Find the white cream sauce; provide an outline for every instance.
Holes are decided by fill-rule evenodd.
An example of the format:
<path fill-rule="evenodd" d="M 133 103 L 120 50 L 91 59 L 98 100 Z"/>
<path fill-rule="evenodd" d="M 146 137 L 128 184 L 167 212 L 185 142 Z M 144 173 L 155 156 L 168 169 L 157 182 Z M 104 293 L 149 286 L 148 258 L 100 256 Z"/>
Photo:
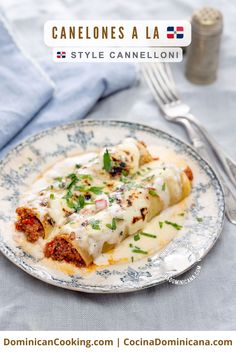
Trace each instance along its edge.
<path fill-rule="evenodd" d="M 126 219 L 130 217 L 129 213 L 134 213 L 134 208 L 130 208 L 131 211 L 124 214 L 119 205 L 115 203 L 109 208 L 101 212 L 100 216 L 104 221 L 101 227 L 103 232 L 91 229 L 89 230 L 90 238 L 84 238 L 85 246 L 91 254 L 96 255 L 94 262 L 97 266 L 102 266 L 110 264 L 128 262 L 134 262 L 142 258 L 160 251 L 164 247 L 175 237 L 182 232 L 172 226 L 164 223 L 160 226 L 160 222 L 167 220 L 173 223 L 183 226 L 186 215 L 186 211 L 191 199 L 191 195 L 179 203 L 166 209 L 145 225 L 142 232 L 156 236 L 155 238 L 143 235 L 139 235 L 138 239 L 132 235 L 126 238 L 112 250 L 106 253 L 101 253 L 101 248 L 105 241 L 116 242 L 117 233 L 113 233 L 109 228 L 102 226 L 110 222 L 112 216 Z M 87 173 L 93 176 L 93 184 L 97 185 L 101 185 L 104 175 L 98 175 L 96 170 L 101 169 L 101 153 L 99 156 L 96 152 L 92 152 L 81 155 L 70 157 L 59 162 L 40 176 L 26 193 L 23 197 L 23 201 L 27 200 L 33 206 L 38 207 L 37 197 L 38 193 L 48 187 L 56 177 L 66 175 L 73 169 L 76 164 L 87 165 L 79 172 L 85 174 Z M 168 188 L 163 189 L 164 177 L 157 170 L 164 164 L 167 168 L 162 173 L 176 179 L 177 185 L 180 184 L 179 178 L 179 170 L 184 169 L 187 165 L 184 160 L 170 149 L 162 147 L 153 146 L 149 146 L 148 149 L 153 157 L 158 157 L 159 159 L 143 166 L 144 169 L 148 167 L 149 171 L 144 177 L 158 173 L 155 179 L 155 188 L 164 204 L 164 208 L 168 206 L 170 197 Z M 72 214 L 70 218 L 70 223 L 64 225 L 65 219 L 61 212 L 62 208 L 68 209 L 64 199 L 57 199 L 49 199 L 50 203 L 50 214 L 59 226 L 59 230 L 63 224 L 63 232 L 68 232 L 76 231 L 77 235 L 83 235 L 85 231 L 79 226 L 80 220 Z M 43 258 L 43 254 L 42 250 L 44 245 L 48 240 L 40 240 L 35 244 L 31 244 L 18 234 L 17 239 L 17 243 L 28 252 L 39 258 Z M 53 267 L 62 269 L 67 272 L 72 271 L 75 267 L 71 265 L 62 266 L 57 263 L 47 259 L 42 261 Z M 138 151 L 132 145 L 132 152 L 135 156 L 134 163 L 132 167 L 134 172 L 137 171 Z M 90 216 L 93 215 L 94 205 L 88 205 L 85 209 Z M 58 228 L 55 228 L 50 237 L 51 238 L 58 233 Z M 106 194 L 97 196 L 98 199 L 107 198 Z M 122 230 L 122 221 L 116 224 L 119 232 L 119 226 Z M 144 253 L 137 253 L 133 251 L 138 248 Z M 51 190 L 45 192 L 45 196 L 48 198 Z M 98 243 L 97 234 L 103 240 Z M 175 192 L 181 194 L 181 188 Z M 42 207 L 41 213 L 44 214 L 44 208 Z M 91 167 L 95 169 L 91 173 Z M 121 184 L 117 180 L 116 185 Z M 58 193 L 65 193 L 58 190 Z M 140 208 L 139 204 L 136 209 Z"/>

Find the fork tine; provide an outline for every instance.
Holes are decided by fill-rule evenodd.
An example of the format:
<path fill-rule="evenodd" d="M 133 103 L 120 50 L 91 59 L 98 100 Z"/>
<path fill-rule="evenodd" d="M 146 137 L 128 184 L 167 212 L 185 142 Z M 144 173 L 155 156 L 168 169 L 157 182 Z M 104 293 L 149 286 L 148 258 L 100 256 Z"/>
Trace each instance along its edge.
<path fill-rule="evenodd" d="M 170 66 L 168 63 L 163 63 L 163 66 L 167 76 L 168 77 L 171 84 L 172 88 L 176 95 L 176 97 L 180 97 L 179 96 L 176 85 L 174 79 Z"/>
<path fill-rule="evenodd" d="M 144 66 L 146 70 L 147 75 L 148 75 L 154 89 L 158 95 L 161 99 L 163 104 L 165 105 L 166 104 L 171 103 L 171 100 L 168 95 L 165 94 L 164 90 L 163 90 L 159 81 L 158 75 L 156 74 L 156 70 L 153 70 L 153 68 L 149 63 L 145 63 Z"/>
<path fill-rule="evenodd" d="M 163 63 L 156 63 L 156 66 L 154 63 L 154 69 L 156 72 L 156 76 L 160 77 L 161 78 L 159 81 L 161 85 L 162 90 L 169 96 L 171 101 L 174 101 L 179 100 L 175 84 L 173 86 L 172 80 L 173 82 L 173 76 L 172 76 L 170 68 L 167 66 L 161 65 L 159 65 Z M 170 73 L 171 77 L 171 79 L 170 80 L 169 75 L 167 75 L 167 71 Z"/>
<path fill-rule="evenodd" d="M 155 85 L 153 84 L 153 80 L 148 71 L 145 64 L 143 62 L 141 65 L 141 69 L 146 82 L 148 85 L 152 93 L 160 108 L 162 109 L 162 108 L 164 104 L 163 100 L 157 91 Z"/>
<path fill-rule="evenodd" d="M 162 66 L 161 65 L 157 65 L 154 63 L 150 63 L 150 66 L 152 70 L 156 80 L 156 84 L 159 85 L 159 86 L 162 91 L 164 96 L 166 97 L 167 101 L 166 103 L 171 103 L 175 98 L 172 93 L 170 89 L 167 87 L 166 82 L 167 80 L 168 82 L 168 78 L 167 78 Z"/>
<path fill-rule="evenodd" d="M 164 112 L 164 106 L 180 100 L 179 99 L 172 76 L 170 69 L 168 66 L 163 65 L 163 63 L 146 63 L 142 66 L 143 70 L 144 76 L 157 102 L 161 107 L 160 107 Z M 169 72 L 171 77 L 171 81 L 166 73 Z"/>

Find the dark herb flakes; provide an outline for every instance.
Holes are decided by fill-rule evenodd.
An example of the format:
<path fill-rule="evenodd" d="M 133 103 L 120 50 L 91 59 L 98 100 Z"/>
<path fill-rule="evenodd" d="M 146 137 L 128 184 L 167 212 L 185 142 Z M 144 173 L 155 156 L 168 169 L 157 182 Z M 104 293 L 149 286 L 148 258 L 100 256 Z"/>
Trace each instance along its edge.
<path fill-rule="evenodd" d="M 199 217 L 198 217 L 195 219 L 199 222 L 202 222 L 203 220 L 203 218 Z"/>

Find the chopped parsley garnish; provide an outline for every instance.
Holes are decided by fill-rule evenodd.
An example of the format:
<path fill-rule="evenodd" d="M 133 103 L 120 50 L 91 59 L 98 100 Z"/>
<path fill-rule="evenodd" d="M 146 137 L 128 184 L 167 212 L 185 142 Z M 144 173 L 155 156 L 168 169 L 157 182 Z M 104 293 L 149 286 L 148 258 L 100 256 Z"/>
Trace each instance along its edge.
<path fill-rule="evenodd" d="M 140 236 L 141 235 L 152 238 L 157 238 L 157 236 L 156 235 L 144 232 L 140 232 Z"/>
<path fill-rule="evenodd" d="M 133 179 L 138 176 L 142 175 L 140 171 L 139 170 L 137 171 L 130 176 L 131 179 Z"/>
<path fill-rule="evenodd" d="M 202 222 L 203 220 L 203 218 L 199 217 L 198 217 L 195 219 L 199 222 Z"/>
<path fill-rule="evenodd" d="M 163 221 L 159 221 L 159 226 L 162 230 L 164 222 Z"/>
<path fill-rule="evenodd" d="M 148 252 L 140 249 L 133 249 L 132 252 L 135 253 L 144 254 L 148 254 Z"/>
<path fill-rule="evenodd" d="M 80 173 L 79 178 L 82 179 L 92 180 L 92 176 L 89 174 L 81 174 Z"/>
<path fill-rule="evenodd" d="M 74 173 L 70 173 L 72 174 L 67 175 L 67 178 L 73 179 L 72 180 L 77 178 L 77 175 Z"/>
<path fill-rule="evenodd" d="M 150 195 L 156 197 L 154 196 L 158 196 L 157 192 L 155 190 L 151 189 L 150 188 L 149 193 Z"/>
<path fill-rule="evenodd" d="M 126 170 L 122 170 L 122 175 L 126 177 L 128 176 L 129 172 Z"/>
<path fill-rule="evenodd" d="M 63 195 L 63 199 L 67 199 L 71 198 L 73 194 L 72 194 L 71 190 L 68 190 L 64 196 Z"/>
<path fill-rule="evenodd" d="M 130 179 L 122 174 L 121 178 L 120 176 L 120 181 L 124 183 L 126 183 L 130 181 Z"/>
<path fill-rule="evenodd" d="M 103 155 L 103 168 L 106 170 L 104 171 L 110 172 L 112 168 L 112 161 L 109 153 L 107 149 L 106 149 L 105 153 Z"/>
<path fill-rule="evenodd" d="M 55 177 L 54 179 L 59 182 L 62 182 L 63 178 L 61 177 Z"/>
<path fill-rule="evenodd" d="M 55 199 L 55 197 L 53 193 L 50 194 L 50 199 Z"/>
<path fill-rule="evenodd" d="M 104 187 L 97 186 L 93 186 L 89 188 L 89 191 L 97 195 L 102 193 L 102 191 Z"/>
<path fill-rule="evenodd" d="M 85 204 L 85 200 L 84 196 L 80 195 L 79 195 L 77 199 L 77 204 L 79 208 L 80 209 L 84 208 Z"/>
<path fill-rule="evenodd" d="M 151 181 L 155 176 L 156 175 L 152 175 L 150 176 L 149 176 L 143 179 L 143 181 Z"/>
<path fill-rule="evenodd" d="M 91 225 L 92 229 L 96 230 L 100 230 L 100 225 L 99 227 L 100 221 L 101 220 L 90 220 L 89 224 Z"/>
<path fill-rule="evenodd" d="M 162 185 L 162 191 L 165 191 L 166 187 L 166 183 L 165 181 Z"/>
<path fill-rule="evenodd" d="M 177 224 L 178 223 L 174 223 L 169 221 L 165 221 L 165 224 L 169 225 L 173 227 L 177 230 L 181 230 L 182 228 L 182 226 Z"/>
<path fill-rule="evenodd" d="M 178 216 L 184 216 L 186 214 L 183 212 L 181 213 L 179 213 Z"/>
<path fill-rule="evenodd" d="M 72 193 L 71 190 L 74 186 L 74 189 L 79 191 L 82 192 L 88 192 L 88 186 L 84 185 L 79 185 L 81 186 L 76 185 L 79 181 L 80 179 L 91 180 L 92 180 L 92 176 L 88 174 L 83 174 L 79 175 L 79 177 L 74 173 L 72 173 L 67 176 L 67 178 L 69 178 L 71 180 L 66 187 L 67 191 L 67 193 L 63 198 L 67 199 L 68 198 L 72 197 Z"/>
<path fill-rule="evenodd" d="M 134 257 L 132 255 L 131 260 L 132 264 L 134 261 Z"/>
<path fill-rule="evenodd" d="M 115 217 L 115 219 L 117 222 L 122 221 L 125 219 L 120 217 Z"/>
<path fill-rule="evenodd" d="M 112 231 L 116 230 L 117 226 L 116 222 L 116 218 L 114 218 L 113 217 L 112 222 L 111 224 L 106 224 L 106 227 L 112 230 Z"/>
<path fill-rule="evenodd" d="M 139 234 L 134 235 L 134 239 L 135 241 L 139 241 L 140 240 L 140 236 L 144 236 L 152 238 L 157 238 L 157 237 L 156 235 L 144 232 L 140 231 L 142 232 L 137 233 Z"/>
<path fill-rule="evenodd" d="M 92 158 L 88 161 L 90 163 L 96 160 L 97 158 L 97 156 L 96 156 Z"/>
<path fill-rule="evenodd" d="M 104 187 L 102 186 L 103 187 L 98 186 L 94 186 L 90 187 L 86 185 L 77 185 L 76 187 L 75 185 L 75 190 L 77 190 L 81 192 L 91 192 L 97 195 L 102 193 L 102 191 Z"/>
<path fill-rule="evenodd" d="M 82 167 L 82 165 L 81 164 L 77 164 L 75 165 L 76 169 L 78 169 Z"/>
<path fill-rule="evenodd" d="M 79 195 L 75 201 L 72 200 L 68 198 L 66 200 L 68 207 L 75 210 L 77 212 L 83 208 L 87 205 L 94 204 L 91 202 L 87 202 L 85 201 L 85 197 L 83 195 Z"/>
<path fill-rule="evenodd" d="M 114 197 L 110 197 L 109 195 L 108 199 L 109 197 L 109 203 L 112 204 L 115 200 L 115 198 Z"/>
<path fill-rule="evenodd" d="M 133 253 L 148 254 L 148 252 L 143 250 L 136 246 L 134 246 L 131 244 L 128 245 L 130 246 L 128 247 L 133 248 L 132 251 Z"/>
<path fill-rule="evenodd" d="M 77 176 L 75 176 L 77 175 L 73 173 L 67 176 L 67 177 L 71 179 L 71 182 L 67 185 L 66 189 L 71 189 L 78 181 L 79 180 Z"/>
<path fill-rule="evenodd" d="M 67 206 L 72 209 L 76 209 L 76 205 L 74 204 L 72 200 L 68 199 L 66 199 Z"/>
<path fill-rule="evenodd" d="M 82 192 L 87 192 L 88 191 L 88 187 L 85 185 L 77 185 L 76 187 L 75 185 L 75 190 Z"/>

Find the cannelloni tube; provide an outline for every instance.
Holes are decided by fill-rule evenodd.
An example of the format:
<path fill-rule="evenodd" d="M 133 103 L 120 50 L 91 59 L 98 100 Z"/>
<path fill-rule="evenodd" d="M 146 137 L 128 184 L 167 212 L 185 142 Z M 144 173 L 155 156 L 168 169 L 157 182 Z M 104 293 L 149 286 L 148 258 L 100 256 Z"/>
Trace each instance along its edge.
<path fill-rule="evenodd" d="M 16 211 L 18 218 L 16 222 L 16 229 L 25 233 L 26 237 L 28 241 L 33 243 L 37 241 L 40 237 L 45 239 L 51 232 L 55 223 L 48 213 L 42 213 L 38 212 L 36 208 L 32 208 L 24 206 L 16 208 Z"/>
<path fill-rule="evenodd" d="M 79 267 L 90 265 L 103 253 L 115 247 L 128 236 L 134 234 L 140 230 L 155 216 L 168 207 L 181 201 L 190 193 L 191 187 L 192 172 L 189 167 L 184 171 L 174 165 L 170 165 L 162 161 L 154 161 L 145 144 L 132 138 L 128 138 L 118 145 L 105 148 L 97 152 L 91 152 L 67 158 L 54 165 L 39 178 L 26 193 L 21 204 L 16 210 L 17 216 L 16 229 L 24 233 L 28 241 L 34 243 L 43 238 L 44 253 L 47 258 L 58 261 L 66 261 Z"/>
<path fill-rule="evenodd" d="M 102 150 L 98 153 L 90 153 L 80 156 L 72 158 L 57 164 L 53 170 L 49 170 L 36 184 L 36 190 L 27 193 L 25 200 L 21 206 L 16 209 L 17 216 L 16 229 L 25 233 L 26 237 L 29 242 L 35 242 L 40 238 L 48 238 L 56 224 L 65 222 L 66 217 L 71 211 L 64 199 L 60 200 L 65 194 L 65 189 L 76 180 L 75 176 L 82 177 L 85 185 L 92 185 L 91 181 L 92 179 L 100 185 L 106 180 L 115 179 L 120 176 L 122 172 L 133 173 L 137 171 L 139 167 L 145 163 L 150 162 L 152 158 L 144 143 L 135 140 L 131 138 L 127 138 L 121 144 Z M 108 175 L 103 167 L 103 157 L 106 150 L 108 151 L 113 164 L 110 172 Z M 62 220 L 57 220 L 60 213 L 59 218 Z"/>
<path fill-rule="evenodd" d="M 55 235 L 45 248 L 45 255 L 55 260 L 60 260 L 63 258 L 60 250 L 59 244 L 63 244 L 65 239 L 67 242 L 67 251 L 64 255 L 64 260 L 75 264 L 74 258 L 79 254 L 84 264 L 89 265 L 103 252 L 116 246 L 125 238 L 130 235 L 134 234 L 143 228 L 147 222 L 166 208 L 181 201 L 190 193 L 191 183 L 185 172 L 177 170 L 173 168 L 166 168 L 165 170 L 159 169 L 152 171 L 152 175 L 146 177 L 146 180 L 139 180 L 133 185 L 127 183 L 123 185 L 115 192 L 109 195 L 110 200 L 114 200 L 105 209 L 91 215 L 86 216 L 82 219 L 76 215 L 71 215 L 71 222 L 63 226 L 61 233 Z"/>

